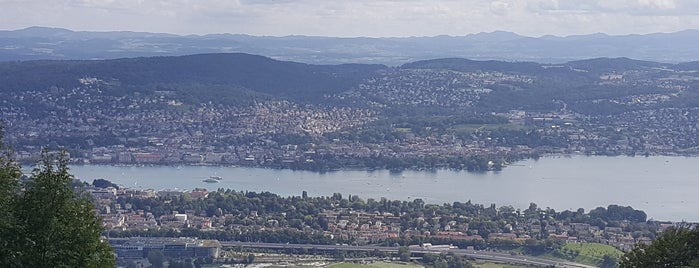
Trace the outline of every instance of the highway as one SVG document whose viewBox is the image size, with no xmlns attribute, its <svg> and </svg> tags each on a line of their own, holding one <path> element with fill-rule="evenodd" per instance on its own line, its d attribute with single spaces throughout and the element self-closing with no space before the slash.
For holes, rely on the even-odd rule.
<svg viewBox="0 0 699 268">
<path fill-rule="evenodd" d="M 550 266 L 566 268 L 590 268 L 595 267 L 576 263 L 558 261 L 522 255 L 513 255 L 506 253 L 488 251 L 457 249 L 448 249 L 438 250 L 440 249 L 411 248 L 411 253 L 431 253 L 435 254 L 446 253 L 451 253 L 479 260 L 529 265 L 546 266 Z M 372 246 L 333 245 L 305 244 L 264 243 L 253 242 L 221 241 L 222 248 L 241 247 L 277 249 L 313 249 L 327 251 L 333 250 L 354 251 L 374 251 L 376 250 L 389 253 L 394 252 L 398 252 L 398 247 Z"/>
</svg>

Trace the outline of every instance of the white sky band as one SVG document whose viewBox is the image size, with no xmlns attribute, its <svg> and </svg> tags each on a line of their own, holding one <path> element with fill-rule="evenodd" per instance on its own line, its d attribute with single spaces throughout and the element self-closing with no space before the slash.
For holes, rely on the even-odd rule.
<svg viewBox="0 0 699 268">
<path fill-rule="evenodd" d="M 348 1 L 326 0 L 73 0 L 0 0 L 0 28 L 7 30 L 36 26 L 58 27 L 76 30 L 103 31 L 139 31 L 184 34 L 241 33 L 256 35 L 366 36 L 375 37 L 457 35 L 500 30 L 509 31 L 528 36 L 555 35 L 561 36 L 601 32 L 614 35 L 672 32 L 699 28 L 699 1 L 693 0 L 452 0 L 354 0 Z"/>
</svg>

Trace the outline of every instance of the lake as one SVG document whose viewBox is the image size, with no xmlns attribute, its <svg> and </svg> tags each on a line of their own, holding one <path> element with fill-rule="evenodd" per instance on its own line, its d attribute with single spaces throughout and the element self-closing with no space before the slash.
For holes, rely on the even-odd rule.
<svg viewBox="0 0 699 268">
<path fill-rule="evenodd" d="M 638 157 L 617 156 L 613 157 L 576 155 L 572 156 L 552 156 L 518 162 L 498 172 L 474 173 L 450 170 L 390 172 L 386 170 L 372 171 L 349 170 L 321 173 L 316 172 L 235 167 L 189 166 L 148 166 L 144 167 L 95 165 L 71 166 L 71 171 L 78 179 L 90 182 L 96 178 L 104 178 L 126 187 L 139 188 L 190 190 L 197 187 L 212 190 L 228 188 L 240 191 L 267 191 L 285 196 L 299 195 L 306 190 L 310 196 L 329 196 L 335 193 L 358 195 L 364 199 L 385 197 L 389 199 L 410 200 L 421 197 L 426 203 L 463 202 L 470 200 L 487 206 L 494 202 L 497 206 L 511 205 L 517 208 L 526 209 L 532 201 L 542 208 L 549 207 L 558 211 L 581 208 L 587 211 L 596 207 L 616 204 L 644 210 L 652 219 L 699 222 L 699 157 L 668 157 L 664 156 Z M 210 176 L 219 176 L 223 178 L 219 183 L 207 183 L 202 181 Z"/>
</svg>

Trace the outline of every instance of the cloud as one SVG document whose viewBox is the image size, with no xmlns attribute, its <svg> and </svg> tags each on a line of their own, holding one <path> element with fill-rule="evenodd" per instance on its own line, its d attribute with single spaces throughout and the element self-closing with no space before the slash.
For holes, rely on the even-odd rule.
<svg viewBox="0 0 699 268">
<path fill-rule="evenodd" d="M 527 0 L 529 9 L 533 11 L 568 12 L 573 13 L 613 14 L 616 13 L 645 16 L 654 15 L 696 15 L 699 7 L 699 1 L 693 0 Z"/>
<path fill-rule="evenodd" d="M 510 4 L 506 2 L 498 1 L 492 1 L 490 5 L 490 11 L 495 14 L 500 15 L 506 15 L 510 7 Z"/>
<path fill-rule="evenodd" d="M 53 1 L 37 0 L 0 0 L 0 27 L 19 28 L 37 25 L 69 28 L 77 30 L 127 30 L 176 33 L 180 34 L 235 33 L 245 33 L 259 35 L 290 35 L 295 34 L 341 36 L 424 36 L 446 34 L 455 35 L 502 30 L 533 36 L 547 34 L 564 35 L 600 32 L 615 34 L 644 33 L 662 31 L 676 31 L 688 28 L 699 28 L 699 1 L 693 0 L 353 0 L 339 1 L 317 0 L 57 0 Z"/>
</svg>

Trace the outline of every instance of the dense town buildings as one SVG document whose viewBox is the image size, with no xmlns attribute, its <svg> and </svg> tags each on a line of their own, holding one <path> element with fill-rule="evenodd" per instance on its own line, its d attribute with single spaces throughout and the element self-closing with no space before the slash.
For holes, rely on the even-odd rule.
<svg viewBox="0 0 699 268">
<path fill-rule="evenodd" d="M 493 246 L 503 243 L 521 245 L 528 240 L 542 240 L 552 239 L 567 243 L 591 242 L 611 245 L 621 250 L 629 250 L 635 243 L 650 243 L 657 233 L 670 227 L 683 225 L 687 223 L 659 222 L 643 218 L 627 220 L 590 221 L 590 217 L 599 210 L 591 211 L 588 216 L 578 211 L 555 212 L 549 209 L 537 208 L 534 204 L 526 211 L 515 210 L 508 206 L 499 208 L 474 205 L 474 209 L 485 211 L 476 216 L 472 212 L 461 214 L 452 212 L 448 214 L 436 213 L 440 206 L 420 204 L 419 201 L 412 202 L 419 214 L 403 212 L 371 211 L 353 208 L 348 199 L 323 201 L 337 203 L 332 209 L 323 209 L 316 215 L 305 215 L 306 220 L 298 220 L 288 213 L 294 212 L 295 206 L 305 202 L 299 197 L 290 197 L 287 204 L 278 204 L 276 209 L 267 208 L 265 212 L 241 207 L 233 212 L 216 208 L 204 210 L 195 209 L 169 212 L 156 212 L 137 208 L 135 203 L 166 204 L 175 200 L 191 200 L 183 202 L 209 202 L 207 198 L 223 199 L 227 192 L 219 191 L 211 193 L 203 189 L 182 192 L 143 190 L 87 187 L 97 204 L 107 232 L 150 232 L 164 234 L 174 231 L 195 230 L 205 233 L 229 232 L 233 230 L 237 234 L 265 231 L 273 233 L 289 230 L 305 233 L 310 236 L 320 234 L 331 241 L 361 245 L 380 244 L 386 241 L 417 238 L 421 240 L 457 244 L 461 242 L 481 248 Z M 421 207 L 431 208 L 433 215 L 423 213 Z M 576 215 L 572 220 L 561 215 Z M 398 201 L 381 200 L 382 203 L 402 202 Z M 322 222 L 321 226 L 315 225 L 315 221 Z M 357 202 L 365 202 L 351 196 Z"/>
<path fill-rule="evenodd" d="M 327 104 L 303 104 L 289 100 L 261 100 L 248 105 L 230 105 L 218 103 L 183 103 L 175 92 L 165 90 L 121 95 L 107 94 L 101 89 L 109 84 L 98 78 L 82 78 L 80 87 L 13 92 L 1 101 L 0 112 L 5 122 L 8 143 L 16 147 L 18 160 L 35 161 L 42 146 L 67 148 L 77 163 L 236 165 L 313 169 L 323 169 L 343 167 L 368 167 L 364 162 L 351 159 L 369 159 L 385 168 L 460 168 L 445 161 L 430 164 L 418 159 L 434 158 L 458 160 L 474 156 L 484 156 L 486 161 L 504 162 L 543 154 L 570 153 L 612 155 L 646 155 L 653 154 L 676 155 L 696 155 L 699 151 L 696 123 L 699 118 L 699 109 L 690 105 L 680 106 L 664 105 L 691 88 L 692 79 L 677 72 L 664 73 L 660 78 L 653 72 L 632 71 L 600 75 L 595 85 L 640 88 L 635 92 L 587 101 L 553 100 L 559 108 L 546 110 L 526 108 L 503 111 L 482 106 L 483 98 L 493 94 L 492 86 L 531 87 L 540 79 L 529 75 L 498 72 L 464 72 L 422 69 L 390 69 L 346 92 L 326 97 Z M 460 109 L 483 110 L 493 117 L 479 123 L 439 122 L 419 123 L 392 119 L 395 107 L 413 107 L 417 109 L 451 109 L 452 117 L 459 114 Z M 580 109 L 581 103 L 595 107 L 616 107 L 619 112 L 587 111 Z M 439 120 L 439 115 L 429 120 Z"/>
</svg>

